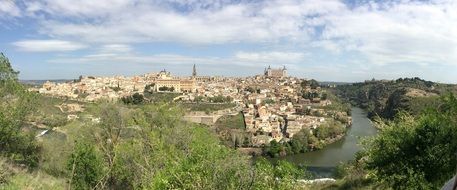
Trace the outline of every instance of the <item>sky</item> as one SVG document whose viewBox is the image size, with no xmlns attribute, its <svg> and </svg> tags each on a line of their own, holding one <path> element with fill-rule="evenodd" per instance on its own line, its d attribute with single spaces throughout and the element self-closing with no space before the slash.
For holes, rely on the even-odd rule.
<svg viewBox="0 0 457 190">
<path fill-rule="evenodd" d="M 192 72 L 192 65 L 196 63 L 198 75 L 239 76 L 251 76 L 263 73 L 264 68 L 270 66 L 274 68 L 287 67 L 289 75 L 323 81 L 338 81 L 351 82 L 369 79 L 394 79 L 402 77 L 418 77 L 428 80 L 446 83 L 457 83 L 457 0 L 414 0 L 267 0 L 77 0 L 0 0 L 0 49 L 9 59 L 15 69 L 20 71 L 20 79 L 71 79 L 84 76 L 140 75 L 165 69 L 179 76 L 189 76 Z"/>
</svg>

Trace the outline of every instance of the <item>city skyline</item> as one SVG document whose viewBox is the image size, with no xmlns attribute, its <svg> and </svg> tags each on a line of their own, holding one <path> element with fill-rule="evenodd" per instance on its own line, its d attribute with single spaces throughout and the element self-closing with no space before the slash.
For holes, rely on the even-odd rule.
<svg viewBox="0 0 457 190">
<path fill-rule="evenodd" d="M 80 75 L 106 76 L 121 75 L 130 76 L 159 71 L 164 68 L 179 76 L 191 76 L 192 66 L 196 64 L 199 75 L 237 76 L 250 76 L 262 73 L 263 69 L 269 65 L 273 68 L 288 67 L 288 75 L 325 81 L 355 82 L 370 79 L 392 79 L 408 77 L 418 77 L 428 80 L 446 83 L 457 83 L 457 14 L 453 10 L 457 9 L 457 2 L 444 0 L 418 1 L 354 1 L 350 0 L 314 1 L 253 1 L 247 0 L 225 1 L 221 0 L 169 1 L 85 1 L 49 0 L 27 1 L 23 0 L 13 1 L 0 1 L 0 49 L 11 61 L 15 69 L 21 72 L 19 77 L 23 80 L 74 79 Z"/>
</svg>

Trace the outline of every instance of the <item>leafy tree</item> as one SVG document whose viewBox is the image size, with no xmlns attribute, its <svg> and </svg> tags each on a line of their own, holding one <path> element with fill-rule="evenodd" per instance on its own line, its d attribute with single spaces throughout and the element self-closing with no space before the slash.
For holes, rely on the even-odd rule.
<svg viewBox="0 0 457 190">
<path fill-rule="evenodd" d="M 142 103 L 144 99 L 143 95 L 139 94 L 140 93 L 136 93 L 132 95 L 133 103 L 134 104 L 140 104 Z"/>
<path fill-rule="evenodd" d="M 319 84 L 316 80 L 312 79 L 310 80 L 303 80 L 300 85 L 301 85 L 302 88 L 304 88 L 308 86 L 312 88 L 313 89 L 317 89 L 315 88 L 319 87 Z"/>
<path fill-rule="evenodd" d="M 402 111 L 394 121 L 381 123 L 382 129 L 380 133 L 367 145 L 367 169 L 372 170 L 378 180 L 386 182 L 395 189 L 437 189 L 454 174 L 457 162 L 455 158 L 455 152 L 457 149 L 457 116 L 457 100 L 454 95 L 449 95 L 442 98 L 442 103 L 438 108 L 430 109 L 426 111 L 418 117 L 414 117 Z"/>
<path fill-rule="evenodd" d="M 308 178 L 309 174 L 305 172 L 304 167 L 298 167 L 286 161 L 281 160 L 272 165 L 266 158 L 261 158 L 256 160 L 255 165 L 253 184 L 253 189 L 300 189 L 295 184 L 297 179 L 301 179 Z"/>
<path fill-rule="evenodd" d="M 29 166 L 34 167 L 38 165 L 39 155 L 39 147 L 36 143 L 33 134 L 26 133 L 21 130 L 24 124 L 25 118 L 34 108 L 35 96 L 27 91 L 17 80 L 17 76 L 19 72 L 13 70 L 9 61 L 3 54 L 0 54 L 0 132 L 0 153 L 19 163 L 23 163 Z"/>
<path fill-rule="evenodd" d="M 164 86 L 160 87 L 157 89 L 160 91 L 167 91 L 170 89 L 168 87 Z"/>
<path fill-rule="evenodd" d="M 325 126 L 321 126 L 323 125 L 320 126 L 315 129 L 315 136 L 320 140 L 322 140 L 328 138 L 330 136 L 330 132 L 329 127 Z"/>
<path fill-rule="evenodd" d="M 155 83 L 151 83 L 151 84 L 146 85 L 144 89 L 145 93 L 146 92 L 152 93 L 153 89 L 154 89 Z"/>
<path fill-rule="evenodd" d="M 102 177 L 103 167 L 103 162 L 95 148 L 93 144 L 81 142 L 77 142 L 75 146 L 74 151 L 70 157 L 67 164 L 67 168 L 71 174 L 70 181 L 70 185 L 75 189 L 94 189 L 99 181 Z"/>
<path fill-rule="evenodd" d="M 272 142 L 271 140 L 269 146 L 267 146 L 266 151 L 267 154 L 272 157 L 278 157 L 283 148 L 281 143 L 277 142 L 276 140 L 272 140 Z"/>
<path fill-rule="evenodd" d="M 138 93 L 136 93 L 131 96 L 122 97 L 121 100 L 124 104 L 131 104 L 138 105 L 142 103 L 143 103 L 144 99 L 144 96 Z"/>
<path fill-rule="evenodd" d="M 256 91 L 256 89 L 252 88 L 254 87 L 249 86 L 245 88 L 245 91 L 247 91 L 251 93 L 257 92 Z"/>
<path fill-rule="evenodd" d="M 19 72 L 14 70 L 11 65 L 8 58 L 2 53 L 0 53 L 0 81 L 3 82 L 11 80 L 17 81 Z"/>
<path fill-rule="evenodd" d="M 311 135 L 308 129 L 303 129 L 301 130 L 293 136 L 289 143 L 290 143 L 291 148 L 293 153 L 295 153 L 295 154 L 304 152 L 308 151 L 308 147 L 309 143 L 308 140 Z"/>
</svg>

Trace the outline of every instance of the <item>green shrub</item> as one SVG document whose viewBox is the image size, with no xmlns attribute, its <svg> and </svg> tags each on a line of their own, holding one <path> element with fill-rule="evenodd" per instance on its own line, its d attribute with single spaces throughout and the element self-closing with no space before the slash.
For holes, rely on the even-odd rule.
<svg viewBox="0 0 457 190">
<path fill-rule="evenodd" d="M 70 185 L 75 189 L 91 189 L 95 188 L 97 184 L 102 177 L 103 173 L 103 162 L 95 148 L 94 145 L 88 143 L 82 142 L 77 142 L 75 146 L 74 150 L 67 163 L 67 168 L 70 174 Z"/>
<path fill-rule="evenodd" d="M 442 103 L 439 108 L 429 109 L 418 117 L 414 117 L 406 113 L 400 113 L 394 121 L 384 123 L 381 132 L 368 144 L 367 159 L 367 169 L 373 171 L 378 180 L 386 182 L 395 189 L 436 189 L 443 185 L 455 172 L 455 166 L 457 162 L 455 158 L 455 152 L 457 149 L 457 117 L 457 99 L 452 95 L 442 97 Z"/>
</svg>

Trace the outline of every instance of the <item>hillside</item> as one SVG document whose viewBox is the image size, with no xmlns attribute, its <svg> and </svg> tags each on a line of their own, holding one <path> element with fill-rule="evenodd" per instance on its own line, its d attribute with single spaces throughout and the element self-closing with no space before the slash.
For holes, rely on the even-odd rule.
<svg viewBox="0 0 457 190">
<path fill-rule="evenodd" d="M 416 77 L 417 78 L 402 78 L 390 81 L 382 80 L 373 80 L 345 85 L 340 85 L 335 88 L 335 93 L 340 97 L 348 101 L 353 105 L 366 109 L 370 118 L 377 116 L 384 118 L 391 119 L 401 110 L 404 110 L 416 115 L 422 111 L 426 107 L 436 105 L 440 95 L 446 94 L 448 92 L 457 93 L 457 85 L 449 84 L 442 84 L 424 80 Z"/>
</svg>

